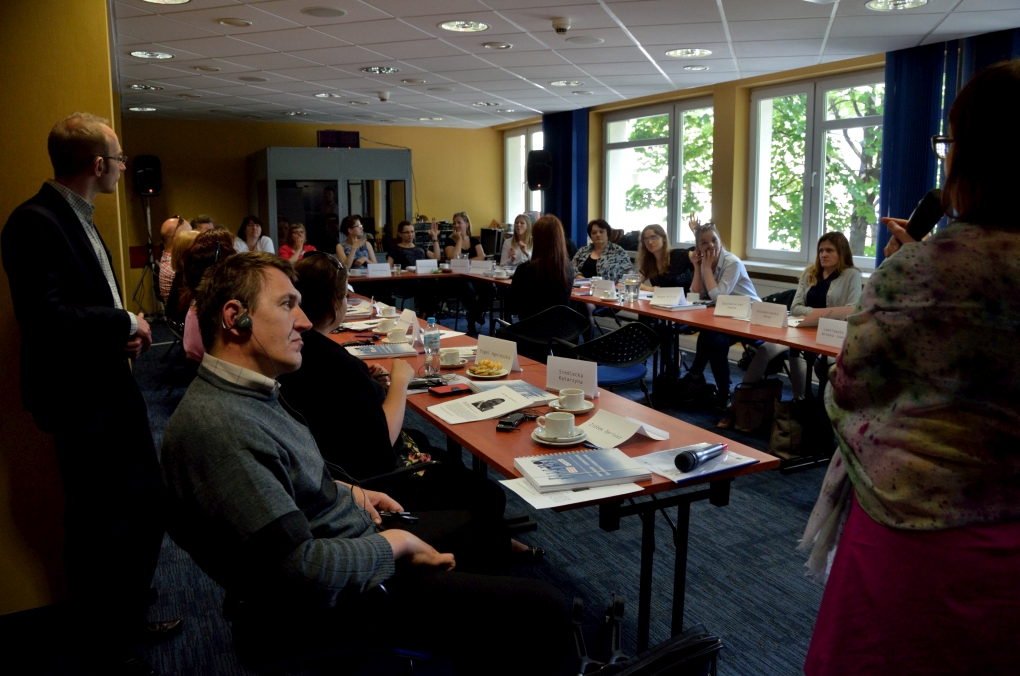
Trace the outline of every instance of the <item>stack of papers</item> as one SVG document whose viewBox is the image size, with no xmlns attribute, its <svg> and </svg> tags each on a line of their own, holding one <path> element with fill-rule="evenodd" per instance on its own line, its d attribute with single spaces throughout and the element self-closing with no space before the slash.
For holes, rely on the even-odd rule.
<svg viewBox="0 0 1020 676">
<path fill-rule="evenodd" d="M 559 453 L 516 458 L 513 465 L 539 493 L 544 493 L 600 487 L 651 479 L 651 472 L 616 448 L 602 448 L 591 450 Z"/>
</svg>

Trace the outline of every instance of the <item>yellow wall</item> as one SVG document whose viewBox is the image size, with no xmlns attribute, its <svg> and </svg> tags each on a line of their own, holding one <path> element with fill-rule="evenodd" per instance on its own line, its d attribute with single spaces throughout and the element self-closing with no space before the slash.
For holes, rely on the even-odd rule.
<svg viewBox="0 0 1020 676">
<path fill-rule="evenodd" d="M 715 116 L 713 162 L 713 216 L 726 247 L 742 258 L 746 252 L 746 213 L 747 209 L 750 97 L 753 88 L 876 68 L 884 67 L 884 53 L 773 74 L 683 90 L 595 107 L 590 112 L 589 158 L 592 165 L 589 170 L 589 218 L 602 217 L 604 181 L 601 169 L 604 147 L 602 140 L 602 118 L 605 113 L 656 104 L 712 96 Z"/>
<path fill-rule="evenodd" d="M 159 243 L 158 226 L 170 215 L 178 214 L 187 218 L 206 212 L 230 230 L 236 230 L 247 211 L 246 156 L 268 146 L 316 146 L 317 125 L 291 122 L 221 121 L 173 121 L 125 117 L 123 144 L 127 155 L 151 154 L 160 157 L 163 171 L 163 193 L 151 201 L 155 243 Z M 449 221 L 455 211 L 467 211 L 476 231 L 494 219 L 503 220 L 503 134 L 491 128 L 472 130 L 442 128 L 434 129 L 353 125 L 328 125 L 362 132 L 362 148 L 384 148 L 367 140 L 411 148 L 415 187 L 411 212 Z M 145 217 L 140 198 L 131 192 L 125 221 L 129 245 L 145 243 Z M 140 271 L 132 270 L 132 289 Z M 133 191 L 130 182 L 124 187 Z"/>
<path fill-rule="evenodd" d="M 46 152 L 46 137 L 53 124 L 75 111 L 88 111 L 113 120 L 106 3 L 102 0 L 5 0 L 0 25 L 0 86 L 4 99 L 0 114 L 0 153 L 6 160 L 3 189 L 0 193 L 0 222 L 4 222 L 15 207 L 36 193 L 43 181 L 53 176 Z M 36 431 L 30 416 L 23 411 L 19 389 L 19 333 L 13 313 L 7 277 L 3 273 L 0 277 L 0 615 L 48 604 L 63 598 L 62 541 L 63 496 L 52 449 L 52 439 Z M 114 255 L 117 275 L 122 280 L 118 195 L 102 195 L 96 201 L 95 223 Z M 36 255 L 40 252 L 19 252 L 15 255 Z"/>
</svg>

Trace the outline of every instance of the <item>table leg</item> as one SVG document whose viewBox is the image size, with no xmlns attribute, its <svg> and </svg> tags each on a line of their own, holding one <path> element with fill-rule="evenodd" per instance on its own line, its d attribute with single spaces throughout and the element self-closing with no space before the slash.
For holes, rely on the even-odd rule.
<svg viewBox="0 0 1020 676">
<path fill-rule="evenodd" d="M 648 648 L 650 628 L 650 609 L 653 561 L 655 549 L 655 507 L 639 513 L 642 521 L 642 537 L 640 571 L 638 620 L 637 635 L 637 651 L 642 652 Z"/>
<path fill-rule="evenodd" d="M 812 381 L 813 368 L 818 355 L 810 352 L 804 352 L 803 354 L 806 364 L 806 369 L 805 398 L 809 399 L 813 398 Z"/>
<path fill-rule="evenodd" d="M 676 526 L 674 532 L 675 560 L 671 628 L 671 636 L 675 636 L 682 632 L 685 603 L 686 577 L 687 567 L 689 526 L 691 503 L 682 501 L 678 506 Z"/>
<path fill-rule="evenodd" d="M 483 478 L 487 477 L 488 466 L 481 460 L 478 456 L 472 455 L 472 471 L 476 474 Z"/>
</svg>

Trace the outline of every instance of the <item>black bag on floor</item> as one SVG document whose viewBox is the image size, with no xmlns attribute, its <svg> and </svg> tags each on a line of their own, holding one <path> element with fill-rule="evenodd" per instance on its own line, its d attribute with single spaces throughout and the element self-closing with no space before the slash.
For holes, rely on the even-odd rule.
<svg viewBox="0 0 1020 676">
<path fill-rule="evenodd" d="M 769 450 L 770 454 L 786 459 L 830 453 L 834 450 L 834 437 L 830 421 L 821 398 L 786 401 L 776 401 Z"/>
<path fill-rule="evenodd" d="M 721 639 L 709 633 L 702 625 L 698 624 L 638 655 L 620 662 L 605 665 L 595 673 L 599 676 L 715 676 L 717 667 L 717 656 L 723 645 Z"/>
<path fill-rule="evenodd" d="M 734 389 L 732 397 L 732 407 L 734 418 L 734 428 L 743 432 L 756 432 L 760 429 L 764 431 L 772 428 L 775 402 L 782 398 L 782 382 L 777 379 L 766 379 L 755 383 L 741 384 Z"/>
</svg>

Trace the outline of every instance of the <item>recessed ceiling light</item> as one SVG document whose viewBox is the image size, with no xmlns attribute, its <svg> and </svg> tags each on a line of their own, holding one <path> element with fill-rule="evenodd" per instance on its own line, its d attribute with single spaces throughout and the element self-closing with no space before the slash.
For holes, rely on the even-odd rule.
<svg viewBox="0 0 1020 676">
<path fill-rule="evenodd" d="M 484 48 L 492 50 L 505 50 L 510 49 L 514 46 L 510 43 L 496 42 L 490 42 L 482 44 Z"/>
<path fill-rule="evenodd" d="M 444 87 L 434 87 L 427 90 L 433 92 L 438 92 L 447 93 L 454 92 L 454 88 Z"/>
<path fill-rule="evenodd" d="M 515 109 L 498 109 L 494 112 L 501 113 L 511 113 L 515 112 Z"/>
<path fill-rule="evenodd" d="M 189 93 L 183 93 L 176 95 L 180 98 L 191 99 L 196 99 L 201 98 L 201 96 L 197 94 Z"/>
<path fill-rule="evenodd" d="M 269 82 L 268 78 L 266 78 L 255 76 L 241 76 L 237 79 L 246 82 Z"/>
<path fill-rule="evenodd" d="M 357 100 L 355 101 L 351 101 L 352 106 L 353 105 L 367 105 L 370 103 L 367 101 L 363 101 Z"/>
<path fill-rule="evenodd" d="M 450 21 L 439 24 L 439 27 L 446 30 L 456 32 L 479 32 L 487 30 L 490 26 L 481 22 L 459 20 L 455 21 Z"/>
<path fill-rule="evenodd" d="M 422 79 L 406 78 L 401 81 L 402 83 L 407 84 L 424 84 L 427 82 Z"/>
<path fill-rule="evenodd" d="M 871 0 L 864 5 L 869 9 L 876 11 L 906 10 L 916 8 L 927 4 L 928 0 Z"/>
<path fill-rule="evenodd" d="M 142 0 L 145 2 L 153 4 L 170 5 L 176 5 L 185 4 L 191 0 Z"/>
<path fill-rule="evenodd" d="M 345 16 L 347 13 L 345 10 L 331 7 L 325 7 L 317 6 L 302 9 L 301 13 L 318 18 L 333 18 Z"/>
<path fill-rule="evenodd" d="M 317 98 L 325 99 L 336 98 L 342 98 L 345 96 L 339 93 L 327 92 L 321 92 L 314 95 Z"/>
<path fill-rule="evenodd" d="M 667 51 L 664 53 L 668 56 L 678 58 L 690 58 L 705 57 L 712 54 L 712 50 L 697 48 L 682 48 Z"/>
<path fill-rule="evenodd" d="M 307 116 L 309 113 L 302 111 L 286 111 L 281 114 L 288 116 L 297 117 L 302 116 Z"/>
<path fill-rule="evenodd" d="M 550 86 L 565 87 L 572 87 L 581 86 L 585 84 L 584 82 L 575 80 L 559 80 L 557 81 L 550 82 Z"/>
<path fill-rule="evenodd" d="M 216 20 L 218 24 L 225 26 L 243 28 L 252 26 L 252 22 L 247 20 L 235 18 L 224 18 Z"/>
<path fill-rule="evenodd" d="M 491 107 L 500 105 L 496 102 L 482 101 L 472 103 L 473 106 L 482 107 Z"/>
<path fill-rule="evenodd" d="M 163 87 L 143 84 L 132 84 L 128 87 L 133 90 L 152 91 L 156 91 L 165 89 Z"/>
<path fill-rule="evenodd" d="M 219 72 L 221 68 L 209 66 L 194 66 L 193 69 L 198 71 L 205 72 Z"/>
<path fill-rule="evenodd" d="M 589 45 L 600 44 L 606 41 L 602 38 L 582 35 L 580 36 L 574 36 L 566 39 L 566 42 L 578 45 Z"/>
<path fill-rule="evenodd" d="M 134 112 L 155 112 L 157 108 L 151 107 L 137 106 L 139 107 L 131 107 L 127 110 Z"/>
<path fill-rule="evenodd" d="M 393 74 L 399 72 L 399 69 L 397 68 L 385 66 L 372 66 L 370 67 L 360 68 L 361 72 L 372 74 Z"/>
<path fill-rule="evenodd" d="M 422 121 L 440 121 L 444 118 L 440 117 L 420 117 L 419 120 Z"/>
<path fill-rule="evenodd" d="M 173 55 L 168 53 L 152 51 L 131 51 L 130 55 L 138 58 L 164 60 L 173 58 Z"/>
<path fill-rule="evenodd" d="M 591 95 L 594 93 L 590 91 L 573 91 L 572 94 L 575 95 Z"/>
<path fill-rule="evenodd" d="M 705 71 L 709 70 L 709 67 L 704 65 L 692 65 L 688 66 L 684 66 L 684 70 L 689 71 Z"/>
</svg>

